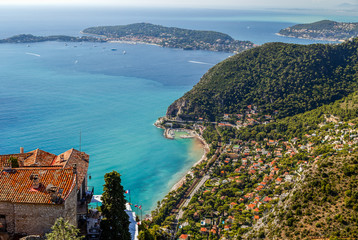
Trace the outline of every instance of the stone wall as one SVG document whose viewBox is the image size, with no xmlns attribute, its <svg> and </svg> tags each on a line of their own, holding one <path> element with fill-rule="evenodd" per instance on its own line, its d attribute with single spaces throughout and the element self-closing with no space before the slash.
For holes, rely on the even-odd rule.
<svg viewBox="0 0 358 240">
<path fill-rule="evenodd" d="M 7 230 L 9 233 L 14 233 L 15 229 L 14 220 L 14 207 L 12 203 L 6 202 L 0 202 L 0 215 L 4 215 L 6 220 L 6 224 Z"/>
<path fill-rule="evenodd" d="M 55 222 L 57 218 L 62 216 L 64 214 L 65 210 L 64 204 L 59 205 L 53 204 L 14 204 L 15 216 L 15 233 L 25 234 L 23 235 L 40 234 L 50 232 L 52 226 Z"/>
<path fill-rule="evenodd" d="M 0 215 L 5 215 L 6 217 L 7 230 L 10 234 L 14 234 L 14 233 L 30 235 L 33 234 L 41 234 L 50 232 L 52 227 L 55 222 L 57 218 L 62 217 L 71 224 L 77 227 L 77 209 L 76 192 L 74 189 L 66 200 L 64 204 L 56 205 L 58 204 L 36 204 L 14 203 L 0 202 Z"/>
<path fill-rule="evenodd" d="M 69 223 L 77 227 L 78 223 L 77 214 L 77 185 L 76 185 L 73 190 L 68 197 L 65 202 L 65 211 L 62 216 L 63 216 L 63 218 L 69 221 Z"/>
</svg>

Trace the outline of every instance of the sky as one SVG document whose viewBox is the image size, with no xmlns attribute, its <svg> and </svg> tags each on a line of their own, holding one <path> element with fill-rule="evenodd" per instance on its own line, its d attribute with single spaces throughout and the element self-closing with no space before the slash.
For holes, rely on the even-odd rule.
<svg viewBox="0 0 358 240">
<path fill-rule="evenodd" d="M 136 7 L 134 6 L 143 7 L 181 7 L 190 8 L 190 7 L 230 9 L 234 8 L 238 9 L 243 8 L 304 8 L 302 9 L 313 8 L 317 9 L 321 8 L 328 9 L 334 9 L 338 7 L 347 8 L 358 7 L 358 0 L 293 0 L 220 0 L 0 0 L 0 5 L 71 5 L 94 6 L 98 5 L 103 6 L 129 6 Z"/>
</svg>

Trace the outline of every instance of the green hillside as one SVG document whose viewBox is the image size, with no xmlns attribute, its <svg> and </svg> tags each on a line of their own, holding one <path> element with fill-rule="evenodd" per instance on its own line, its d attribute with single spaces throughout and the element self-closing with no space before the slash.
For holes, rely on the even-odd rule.
<svg viewBox="0 0 358 240">
<path fill-rule="evenodd" d="M 127 41 L 154 44 L 165 47 L 180 48 L 188 50 L 208 50 L 215 51 L 238 52 L 254 47 L 253 43 L 249 41 L 243 41 L 235 40 L 227 34 L 213 31 L 209 31 L 193 30 L 174 27 L 168 27 L 146 23 L 135 23 L 135 24 L 111 26 L 103 26 L 87 28 L 83 30 L 83 33 L 88 34 L 94 34 L 109 38 L 113 40 Z"/>
<path fill-rule="evenodd" d="M 290 116 L 310 110 L 339 99 L 358 89 L 357 83 L 358 77 L 357 56 L 358 38 L 338 45 L 319 44 L 309 45 L 303 45 L 279 43 L 269 43 L 233 56 L 211 68 L 194 87 L 181 98 L 176 101 L 168 108 L 167 117 L 172 118 L 178 117 L 182 119 L 195 120 L 199 117 L 213 121 L 224 114 L 240 113 L 248 105 L 255 105 L 264 114 L 270 114 L 278 109 L 278 118 Z"/>
<path fill-rule="evenodd" d="M 244 237 L 250 239 L 264 235 L 268 239 L 310 239 L 314 238 L 347 239 L 355 239 L 358 235 L 358 139 L 357 131 L 358 113 L 358 93 L 356 92 L 347 97 L 332 104 L 323 106 L 317 109 L 272 123 L 267 126 L 254 126 L 249 132 L 260 131 L 265 132 L 265 137 L 295 141 L 294 145 L 299 146 L 310 145 L 310 149 L 299 150 L 299 154 L 289 159 L 282 158 L 278 162 L 278 167 L 293 170 L 296 179 L 291 183 L 282 186 L 280 196 L 271 210 L 266 210 L 261 220 L 252 226 L 253 228 Z M 307 165 L 299 170 L 298 166 L 301 161 L 308 161 Z M 246 139 L 253 139 L 249 135 Z"/>
<path fill-rule="evenodd" d="M 327 20 L 324 20 L 316 22 L 307 24 L 299 24 L 280 30 L 278 34 L 291 37 L 311 39 L 332 40 L 337 41 L 347 39 L 353 37 L 358 37 L 358 23 L 350 23 L 338 22 Z"/>
<path fill-rule="evenodd" d="M 222 135 L 231 136 L 229 143 L 224 144 L 223 152 L 211 170 L 210 179 L 191 200 L 179 222 L 183 226 L 176 235 L 187 234 L 196 239 L 258 239 L 312 239 L 316 238 L 355 239 L 358 233 L 358 117 L 358 93 L 356 92 L 347 97 L 311 111 L 264 125 L 259 125 L 238 130 L 230 127 L 221 127 L 216 130 Z M 208 128 L 204 131 L 217 131 L 212 128 Z M 201 224 L 208 219 L 209 224 Z M 234 152 L 235 145 L 239 151 Z M 262 134 L 262 138 L 255 137 Z"/>
<path fill-rule="evenodd" d="M 198 39 L 210 43 L 215 43 L 218 39 L 231 41 L 235 40 L 227 34 L 211 31 L 201 31 L 191 30 L 173 27 L 168 27 L 146 23 L 134 23 L 136 24 L 123 25 L 111 26 L 107 26 L 93 27 L 83 30 L 84 33 L 91 33 L 105 36 L 110 37 L 117 38 L 129 35 L 138 35 L 156 37 L 162 37 L 166 35 L 173 35 L 179 38 Z"/>
</svg>

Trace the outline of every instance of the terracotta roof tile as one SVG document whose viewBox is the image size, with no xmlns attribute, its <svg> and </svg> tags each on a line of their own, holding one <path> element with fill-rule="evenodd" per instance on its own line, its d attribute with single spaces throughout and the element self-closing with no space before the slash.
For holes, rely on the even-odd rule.
<svg viewBox="0 0 358 240">
<path fill-rule="evenodd" d="M 64 168 L 72 168 L 76 164 L 77 169 L 78 185 L 79 189 L 83 181 L 86 177 L 89 163 L 89 155 L 83 152 L 81 152 L 73 148 L 57 156 L 54 154 L 38 149 L 32 151 L 27 153 L 20 154 L 0 155 L 0 170 L 3 166 L 3 163 L 7 162 L 11 156 L 18 158 L 18 160 L 23 159 L 23 166 L 28 167 L 43 167 L 58 166 Z M 19 165 L 22 167 L 22 164 Z"/>
<path fill-rule="evenodd" d="M 26 166 L 50 166 L 52 162 L 56 156 L 55 154 L 52 154 L 42 150 L 38 149 L 35 150 L 28 153 L 32 153 L 32 155 L 25 159 L 24 164 Z"/>
<path fill-rule="evenodd" d="M 76 183 L 76 178 L 72 168 L 50 167 L 29 167 L 27 168 L 19 168 L 7 170 L 1 170 L 0 175 L 0 201 L 4 201 L 22 203 L 54 204 L 51 200 L 51 195 L 46 191 L 46 187 L 50 184 L 57 187 L 58 195 L 60 198 L 65 200 L 74 188 Z M 33 180 L 29 179 L 31 175 L 38 175 L 39 179 L 40 185 L 37 189 L 33 189 Z"/>
</svg>

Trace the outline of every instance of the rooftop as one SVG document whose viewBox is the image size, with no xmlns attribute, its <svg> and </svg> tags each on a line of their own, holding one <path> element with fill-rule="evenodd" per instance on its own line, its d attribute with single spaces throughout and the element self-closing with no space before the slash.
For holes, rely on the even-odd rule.
<svg viewBox="0 0 358 240">
<path fill-rule="evenodd" d="M 28 167 L 24 168 L 8 169 L 9 170 L 2 169 L 0 172 L 0 201 L 6 201 L 16 203 L 26 203 L 49 204 L 61 203 L 62 201 L 66 199 L 76 185 L 76 175 L 73 170 L 73 168 L 51 167 Z"/>
<path fill-rule="evenodd" d="M 10 157 L 17 158 L 20 167 L 49 167 L 72 168 L 76 165 L 78 182 L 78 187 L 80 187 L 82 183 L 86 176 L 89 163 L 89 156 L 85 153 L 72 148 L 64 153 L 57 155 L 38 149 L 25 153 L 12 154 L 4 155 L 0 155 L 0 171 L 8 161 L 9 161 Z"/>
</svg>

